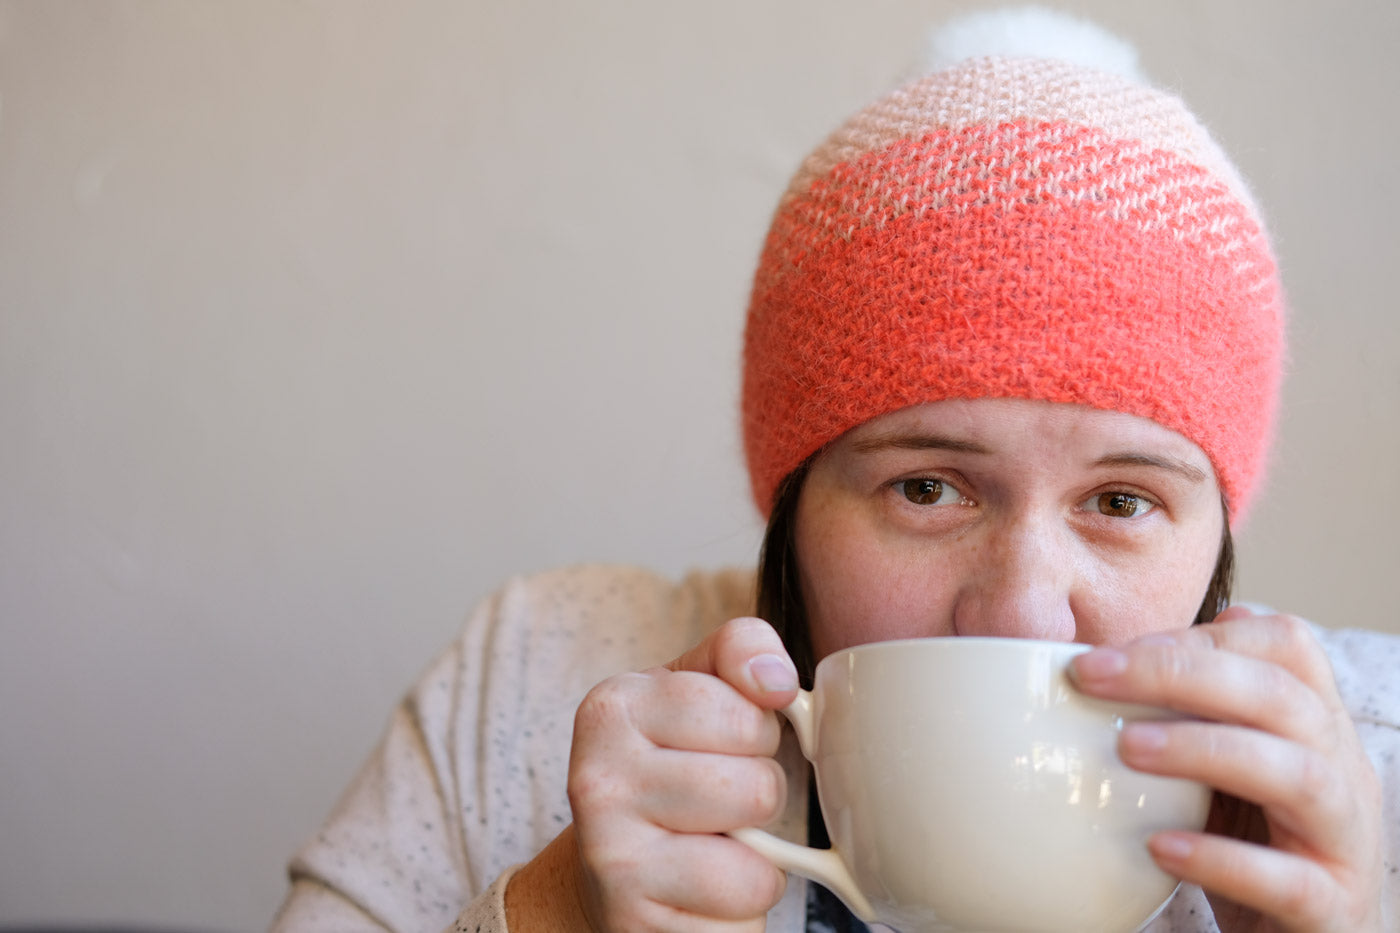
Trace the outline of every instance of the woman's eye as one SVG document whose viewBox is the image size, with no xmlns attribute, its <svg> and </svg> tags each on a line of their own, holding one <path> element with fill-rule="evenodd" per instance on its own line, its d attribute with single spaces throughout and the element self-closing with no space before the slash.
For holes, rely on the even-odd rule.
<svg viewBox="0 0 1400 933">
<path fill-rule="evenodd" d="M 1126 518 L 1140 516 L 1155 508 L 1155 504 L 1141 496 L 1125 492 L 1105 492 L 1092 497 L 1084 504 L 1089 508 L 1109 517 Z"/>
<path fill-rule="evenodd" d="M 962 497 L 954 487 L 939 480 L 929 478 L 906 479 L 896 484 L 901 494 L 909 501 L 918 505 L 931 505 L 955 503 L 961 501 Z"/>
</svg>

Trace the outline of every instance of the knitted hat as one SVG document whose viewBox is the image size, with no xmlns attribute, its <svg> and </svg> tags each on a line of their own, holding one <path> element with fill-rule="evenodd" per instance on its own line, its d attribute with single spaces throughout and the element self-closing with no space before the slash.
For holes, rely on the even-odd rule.
<svg viewBox="0 0 1400 933">
<path fill-rule="evenodd" d="M 989 56 L 967 59 L 907 85 L 858 113 L 809 156 L 780 200 L 755 276 L 745 337 L 742 424 L 753 495 L 766 516 L 782 479 L 815 452 L 855 426 L 900 408 L 947 398 L 1009 397 L 1074 403 L 1146 417 L 1192 440 L 1209 456 L 1237 525 L 1259 485 L 1275 418 L 1284 350 L 1283 302 L 1274 258 L 1255 204 L 1233 165 L 1179 99 L 1123 76 L 1054 58 Z M 1070 30 L 1098 32 L 1070 20 Z"/>
</svg>

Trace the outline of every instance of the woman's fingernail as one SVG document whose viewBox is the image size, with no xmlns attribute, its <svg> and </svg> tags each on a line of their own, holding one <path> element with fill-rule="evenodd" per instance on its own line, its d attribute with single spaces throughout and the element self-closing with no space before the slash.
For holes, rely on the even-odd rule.
<svg viewBox="0 0 1400 933">
<path fill-rule="evenodd" d="M 1190 837 L 1183 834 L 1171 832 L 1163 832 L 1153 835 L 1148 842 L 1148 847 L 1152 855 L 1160 861 L 1176 864 L 1182 863 L 1191 857 L 1195 847 Z"/>
<path fill-rule="evenodd" d="M 1140 646 L 1144 645 L 1149 646 L 1158 646 L 1175 644 L 1177 639 L 1173 634 L 1167 633 L 1155 633 L 1138 639 L 1135 644 Z"/>
<path fill-rule="evenodd" d="M 1166 729 L 1159 724 L 1150 722 L 1139 722 L 1125 725 L 1122 734 L 1122 741 L 1125 751 L 1145 756 L 1154 756 L 1166 747 L 1168 738 Z"/>
<path fill-rule="evenodd" d="M 1076 680 L 1081 682 L 1107 679 L 1121 675 L 1128 667 L 1128 658 L 1124 652 L 1113 648 L 1098 648 L 1074 657 L 1071 662 L 1071 670 Z"/>
<path fill-rule="evenodd" d="M 796 671 L 789 659 L 773 654 L 764 654 L 753 657 L 749 663 L 749 668 L 754 680 L 762 690 L 772 693 L 798 689 L 798 681 Z"/>
</svg>

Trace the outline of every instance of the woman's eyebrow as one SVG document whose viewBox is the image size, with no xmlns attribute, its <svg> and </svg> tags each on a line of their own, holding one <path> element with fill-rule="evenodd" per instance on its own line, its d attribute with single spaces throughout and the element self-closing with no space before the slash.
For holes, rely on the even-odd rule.
<svg viewBox="0 0 1400 933">
<path fill-rule="evenodd" d="M 1199 484 L 1208 480 L 1208 474 L 1196 466 L 1184 460 L 1171 457 L 1132 452 L 1108 454 L 1094 461 L 1094 466 L 1144 466 L 1166 470 L 1180 475 L 1191 482 Z"/>
<path fill-rule="evenodd" d="M 886 433 L 853 442 L 853 450 L 862 453 L 869 453 L 887 449 L 931 450 L 945 450 L 976 454 L 991 454 L 991 449 L 974 442 L 942 435 L 922 433 Z"/>
</svg>

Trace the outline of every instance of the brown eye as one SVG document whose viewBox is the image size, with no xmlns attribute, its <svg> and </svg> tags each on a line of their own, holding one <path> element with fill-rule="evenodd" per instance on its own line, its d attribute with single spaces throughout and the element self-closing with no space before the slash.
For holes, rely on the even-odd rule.
<svg viewBox="0 0 1400 933">
<path fill-rule="evenodd" d="M 914 504 L 923 505 L 937 504 L 947 492 L 952 492 L 952 489 L 939 480 L 926 478 L 904 480 L 900 484 L 900 490 L 904 497 Z"/>
<path fill-rule="evenodd" d="M 1095 497 L 1095 506 L 1100 513 L 1112 517 L 1128 518 L 1146 512 L 1152 507 L 1151 503 L 1140 497 L 1129 493 L 1119 492 L 1102 493 Z"/>
</svg>

